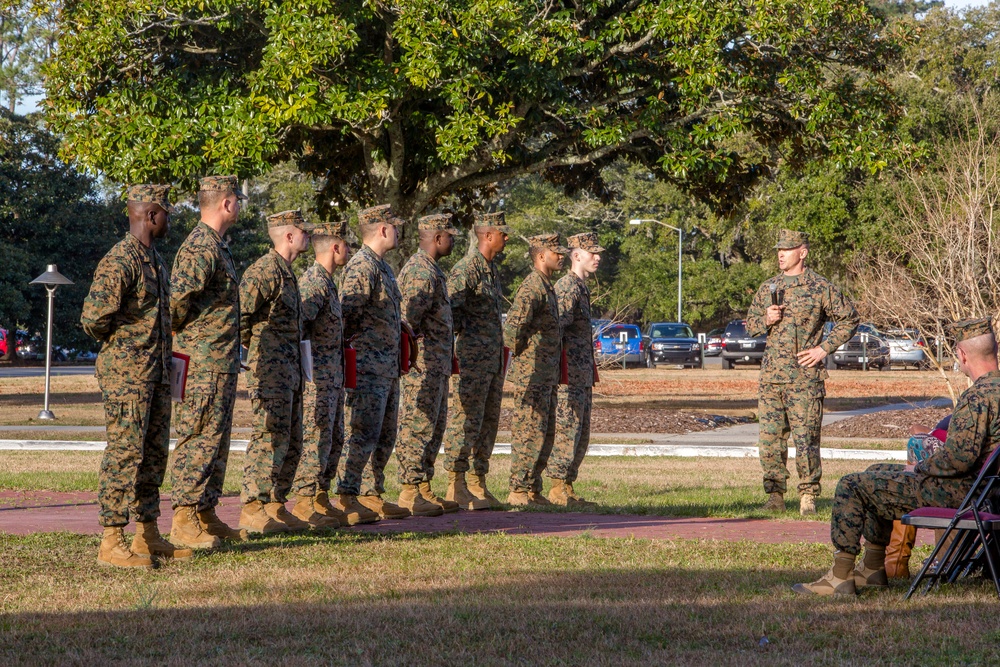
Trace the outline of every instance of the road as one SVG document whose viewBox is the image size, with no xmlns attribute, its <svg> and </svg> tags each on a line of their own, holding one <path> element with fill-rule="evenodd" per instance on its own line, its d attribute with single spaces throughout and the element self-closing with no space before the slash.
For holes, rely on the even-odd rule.
<svg viewBox="0 0 1000 667">
<path fill-rule="evenodd" d="M 39 367 L 35 366 L 28 367 L 0 367 L 0 378 L 39 377 L 44 376 L 45 372 L 44 366 Z M 51 376 L 88 375 L 94 375 L 94 366 L 53 366 L 51 370 Z"/>
</svg>

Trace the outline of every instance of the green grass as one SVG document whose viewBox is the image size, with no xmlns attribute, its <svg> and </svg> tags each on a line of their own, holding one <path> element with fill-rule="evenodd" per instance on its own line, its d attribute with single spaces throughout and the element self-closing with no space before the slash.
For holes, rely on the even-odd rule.
<svg viewBox="0 0 1000 667">
<path fill-rule="evenodd" d="M 346 533 L 324 538 L 307 536 L 258 540 L 148 572 L 101 569 L 94 561 L 98 538 L 60 534 L 0 538 L 5 563 L 0 585 L 0 656 L 4 663 L 101 665 L 122 662 L 143 664 L 506 665 L 767 665 L 992 664 L 1000 652 L 995 621 L 996 598 L 990 586 L 973 582 L 945 588 L 926 598 L 904 603 L 902 586 L 848 600 L 801 598 L 790 592 L 790 584 L 814 579 L 829 566 L 829 550 L 819 545 L 733 543 L 484 535 L 371 535 Z"/>
</svg>

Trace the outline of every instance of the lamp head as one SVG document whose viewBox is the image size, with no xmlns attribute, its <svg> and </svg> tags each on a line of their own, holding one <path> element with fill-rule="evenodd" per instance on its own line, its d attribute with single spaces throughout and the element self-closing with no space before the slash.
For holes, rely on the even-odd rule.
<svg viewBox="0 0 1000 667">
<path fill-rule="evenodd" d="M 61 285 L 73 285 L 73 281 L 64 276 L 59 272 L 56 264 L 47 265 L 46 271 L 28 284 L 40 284 L 53 287 Z"/>
</svg>

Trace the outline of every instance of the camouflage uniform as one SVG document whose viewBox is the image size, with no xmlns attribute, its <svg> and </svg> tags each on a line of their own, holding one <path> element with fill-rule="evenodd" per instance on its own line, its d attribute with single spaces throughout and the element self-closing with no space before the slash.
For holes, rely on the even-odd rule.
<svg viewBox="0 0 1000 667">
<path fill-rule="evenodd" d="M 502 288 L 494 261 L 488 261 L 478 249 L 474 248 L 454 266 L 450 274 L 447 287 L 450 298 L 456 336 L 455 351 L 460 373 L 452 377 L 448 405 L 449 419 L 444 440 L 445 456 L 444 467 L 448 472 L 469 472 L 471 455 L 475 475 L 487 475 L 498 426 L 504 381 L 503 370 Z M 477 219 L 477 226 L 492 228 L 508 234 L 511 229 L 504 224 L 503 213 L 491 213 Z"/>
<path fill-rule="evenodd" d="M 831 523 L 831 540 L 836 549 L 855 555 L 859 553 L 861 536 L 870 544 L 882 546 L 889 544 L 893 521 L 918 507 L 957 507 L 969 491 L 976 476 L 990 454 L 1000 442 L 1000 371 L 992 371 L 978 378 L 960 397 L 952 417 L 945 443 L 915 467 L 913 472 L 904 472 L 904 466 L 896 464 L 880 464 L 871 466 L 864 472 L 846 474 L 841 478 L 835 491 Z"/>
<path fill-rule="evenodd" d="M 752 302 L 747 317 L 747 331 L 750 336 L 767 335 L 767 344 L 760 371 L 760 394 L 758 411 L 760 428 L 759 450 L 764 476 L 764 493 L 786 493 L 787 467 L 787 440 L 788 435 L 796 449 L 796 464 L 799 481 L 799 494 L 821 495 L 821 476 L 820 437 L 827 372 L 822 363 L 812 368 L 801 368 L 796 357 L 798 352 L 818 346 L 831 353 L 851 338 L 858 324 L 858 316 L 853 306 L 833 284 L 810 269 L 797 276 L 778 275 L 761 285 Z M 766 310 L 771 304 L 771 284 L 783 292 L 784 314 L 779 322 L 769 327 L 765 323 Z M 823 340 L 824 324 L 830 319 L 835 323 L 827 338 Z"/>
<path fill-rule="evenodd" d="M 172 270 L 171 312 L 175 350 L 190 356 L 185 397 L 175 408 L 173 424 L 177 439 L 171 473 L 173 507 L 197 505 L 199 511 L 214 509 L 221 495 L 227 467 L 239 364 L 239 281 L 229 246 L 216 231 L 200 221 L 178 250 Z M 241 197 L 233 176 L 226 187 Z M 217 178 L 202 179 L 202 189 L 213 186 Z"/>
<path fill-rule="evenodd" d="M 575 481 L 589 446 L 595 360 L 591 321 L 590 294 L 585 282 L 573 272 L 569 272 L 556 282 L 554 289 L 558 303 L 562 343 L 567 359 L 567 385 L 558 387 L 557 393 L 556 429 L 554 443 L 548 466 L 548 476 L 571 483 Z M 567 240 L 570 249 L 577 247 L 597 254 L 605 250 L 596 243 L 596 233 L 575 235 Z"/>
<path fill-rule="evenodd" d="M 535 268 L 523 281 L 516 294 L 504 328 L 504 339 L 513 356 L 507 378 L 514 384 L 514 412 L 512 420 L 512 458 L 509 484 L 512 492 L 542 492 L 541 473 L 545 468 L 554 443 L 558 386 L 562 339 L 559 322 L 558 300 L 550 280 Z M 567 252 L 558 243 L 558 234 L 548 234 L 530 238 L 532 244 L 544 245 L 555 252 Z"/>
<path fill-rule="evenodd" d="M 303 382 L 300 353 L 302 334 L 300 298 L 297 280 L 288 262 L 272 249 L 246 270 L 240 285 L 240 334 L 243 345 L 249 347 L 247 383 L 253 414 L 253 433 L 247 449 L 242 494 L 243 504 L 255 501 L 285 503 L 302 451 L 302 400 Z M 268 217 L 268 227 L 296 226 L 309 231 L 297 210 Z"/>
<path fill-rule="evenodd" d="M 384 471 L 394 448 L 398 419 L 401 320 L 400 315 L 400 295 L 396 280 L 390 266 L 366 244 L 352 256 L 345 268 L 341 286 L 344 336 L 357 351 L 357 388 L 346 390 L 345 409 L 345 443 L 338 467 L 338 495 L 381 495 L 384 491 Z M 404 221 L 395 217 L 388 204 L 364 210 L 359 218 L 366 223 L 382 222 L 399 225 Z"/>
<path fill-rule="evenodd" d="M 139 522 L 155 521 L 160 516 L 159 493 L 168 459 L 171 404 L 170 378 L 171 350 L 169 298 L 170 289 L 167 269 L 154 247 L 146 247 L 129 232 L 99 263 L 83 307 L 81 322 L 84 332 L 103 344 L 96 363 L 96 375 L 102 392 L 108 441 L 99 472 L 100 524 L 105 527 L 126 526 L 131 518 Z M 128 201 L 157 203 L 167 211 L 171 210 L 167 198 L 169 186 L 144 185 L 130 187 Z"/>
<path fill-rule="evenodd" d="M 302 454 L 294 482 L 295 493 L 300 496 L 314 496 L 321 491 L 329 491 L 331 474 L 335 471 L 343 446 L 343 324 L 340 300 L 335 282 L 325 267 L 315 262 L 303 275 L 299 281 L 305 338 L 311 341 L 313 361 L 313 381 L 305 383 L 303 420 L 305 429 Z M 343 238 L 345 231 L 339 226 L 331 235 Z"/>
<path fill-rule="evenodd" d="M 401 378 L 400 426 L 396 453 L 399 464 L 399 480 L 401 484 L 419 484 L 433 479 L 435 462 L 440 449 L 447 421 L 448 383 L 452 368 L 453 344 L 452 314 L 447 289 L 447 278 L 432 257 L 420 248 L 401 270 L 399 279 L 403 318 L 421 339 L 417 367 Z M 458 232 L 450 224 L 450 216 L 428 216 L 428 218 L 442 218 L 446 223 L 445 230 L 454 233 Z M 421 222 L 421 229 L 431 229 L 430 224 L 425 217 Z"/>
</svg>

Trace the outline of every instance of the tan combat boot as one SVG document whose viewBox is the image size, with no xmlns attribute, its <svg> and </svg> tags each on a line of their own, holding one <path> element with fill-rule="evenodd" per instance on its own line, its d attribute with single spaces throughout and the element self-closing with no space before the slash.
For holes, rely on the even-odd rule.
<svg viewBox="0 0 1000 667">
<path fill-rule="evenodd" d="M 442 498 L 433 493 L 429 482 L 422 482 L 417 485 L 420 495 L 427 501 L 441 508 L 443 513 L 451 513 L 458 512 L 460 508 L 458 503 Z"/>
<path fill-rule="evenodd" d="M 807 493 L 802 495 L 800 498 L 800 515 L 804 516 L 809 515 L 815 515 L 816 513 L 815 496 Z"/>
<path fill-rule="evenodd" d="M 265 512 L 263 503 L 257 499 L 244 505 L 241 511 L 239 527 L 245 530 L 249 533 L 267 535 L 287 532 L 287 527 L 282 523 L 274 520 Z"/>
<path fill-rule="evenodd" d="M 582 510 L 595 509 L 599 505 L 595 502 L 589 501 L 576 494 L 572 482 L 565 482 L 566 492 L 570 500 L 569 506 L 578 509 Z"/>
<path fill-rule="evenodd" d="M 856 588 L 854 570 L 855 556 L 837 551 L 834 555 L 835 557 L 833 568 L 820 579 L 811 583 L 802 583 L 793 585 L 792 590 L 798 594 L 828 596 L 856 596 Z"/>
<path fill-rule="evenodd" d="M 217 537 L 223 540 L 244 541 L 248 541 L 248 534 L 246 530 L 239 530 L 232 528 L 218 517 L 215 508 L 196 512 L 199 524 L 203 530 L 210 535 Z"/>
<path fill-rule="evenodd" d="M 153 564 L 150 558 L 141 556 L 133 553 L 125 541 L 123 527 L 104 527 L 103 536 L 100 546 L 97 560 L 99 564 L 127 568 L 152 568 Z"/>
<path fill-rule="evenodd" d="M 530 504 L 528 492 L 522 491 L 511 491 L 508 496 L 507 501 L 508 504 L 514 506 L 527 506 Z"/>
<path fill-rule="evenodd" d="M 786 508 L 785 507 L 783 493 L 773 492 L 769 496 L 768 501 L 760 508 L 765 511 L 776 512 L 784 512 Z"/>
<path fill-rule="evenodd" d="M 346 494 L 340 494 L 334 506 L 344 514 L 349 525 L 368 524 L 380 521 L 380 517 L 377 513 L 370 510 L 359 502 L 357 496 Z"/>
<path fill-rule="evenodd" d="M 319 512 L 316 505 L 314 496 L 308 496 L 299 496 L 291 512 L 292 515 L 304 522 L 314 529 L 319 530 L 327 530 L 338 529 L 342 526 L 338 517 L 328 516 Z"/>
<path fill-rule="evenodd" d="M 478 499 L 485 499 L 489 504 L 489 508 L 498 508 L 502 505 L 497 498 L 491 494 L 488 488 L 485 474 L 480 475 L 473 473 L 469 473 L 467 479 L 467 487 L 469 492 Z"/>
<path fill-rule="evenodd" d="M 916 536 L 916 527 L 905 525 L 898 521 L 894 521 L 890 542 L 885 551 L 885 566 L 887 578 L 894 579 L 906 579 L 910 578 L 909 562 Z"/>
<path fill-rule="evenodd" d="M 178 506 L 174 511 L 170 534 L 171 541 L 176 545 L 193 549 L 207 549 L 216 548 L 221 545 L 221 539 L 206 532 L 202 528 L 196 514 L 196 506 Z"/>
<path fill-rule="evenodd" d="M 860 591 L 865 588 L 882 589 L 888 588 L 888 580 L 886 570 L 886 551 L 885 547 L 870 544 L 866 544 L 863 561 L 853 571 L 856 591 Z"/>
<path fill-rule="evenodd" d="M 284 503 L 273 501 L 264 504 L 264 511 L 271 519 L 285 526 L 287 532 L 294 533 L 307 532 L 310 528 L 310 524 L 304 521 L 287 511 Z"/>
<path fill-rule="evenodd" d="M 382 499 L 380 495 L 364 495 L 358 497 L 358 502 L 362 505 L 378 515 L 382 519 L 403 519 L 409 517 L 411 514 L 409 510 L 388 501 Z"/>
<path fill-rule="evenodd" d="M 448 474 L 449 478 L 449 482 L 445 498 L 458 504 L 460 508 L 468 510 L 478 510 L 489 509 L 491 503 L 484 498 L 479 498 L 472 494 L 466 483 L 464 472 L 456 472 L 450 471 Z"/>
<path fill-rule="evenodd" d="M 443 515 L 443 511 L 442 507 L 431 502 L 424 498 L 416 484 L 403 484 L 398 503 L 399 506 L 407 510 L 414 516 L 425 516 L 430 517 Z"/>
<path fill-rule="evenodd" d="M 532 490 L 528 492 L 528 496 L 529 504 L 535 506 L 543 506 L 545 507 L 552 506 L 552 503 L 539 491 Z"/>
<path fill-rule="evenodd" d="M 548 495 L 548 500 L 554 505 L 566 507 L 570 505 L 570 498 L 564 481 L 557 479 L 551 479 L 552 486 Z"/>
<path fill-rule="evenodd" d="M 336 518 L 343 527 L 350 525 L 346 516 L 342 511 L 334 506 L 331 502 L 327 491 L 321 491 L 314 497 L 314 504 L 317 512 L 326 516 Z"/>
<path fill-rule="evenodd" d="M 178 548 L 162 538 L 155 520 L 148 522 L 137 522 L 137 531 L 131 546 L 131 550 L 134 554 L 150 558 L 155 557 L 169 560 L 186 561 L 193 557 L 192 549 Z"/>
</svg>

